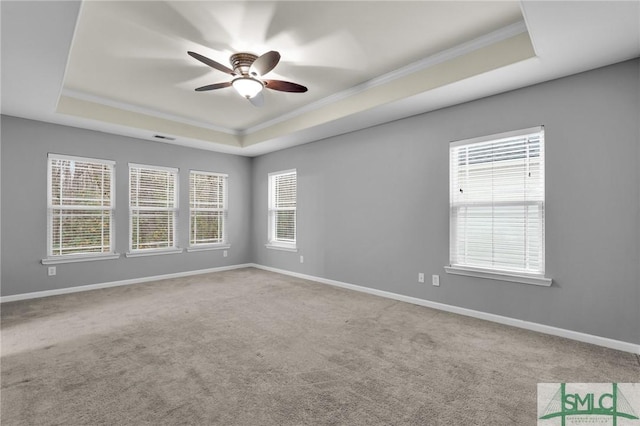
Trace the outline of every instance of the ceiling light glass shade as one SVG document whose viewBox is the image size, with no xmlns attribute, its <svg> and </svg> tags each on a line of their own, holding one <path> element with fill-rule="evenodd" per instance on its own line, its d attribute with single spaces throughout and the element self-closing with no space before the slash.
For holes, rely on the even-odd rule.
<svg viewBox="0 0 640 426">
<path fill-rule="evenodd" d="M 249 77 L 241 77 L 233 80 L 232 85 L 237 91 L 240 95 L 246 98 L 252 98 L 258 94 L 263 88 L 263 84 L 257 80 Z"/>
</svg>

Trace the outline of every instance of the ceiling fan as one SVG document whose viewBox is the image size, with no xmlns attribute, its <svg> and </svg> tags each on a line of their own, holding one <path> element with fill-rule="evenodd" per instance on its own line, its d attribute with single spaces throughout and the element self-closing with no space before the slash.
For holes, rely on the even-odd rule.
<svg viewBox="0 0 640 426">
<path fill-rule="evenodd" d="M 214 90 L 233 86 L 241 96 L 247 99 L 255 106 L 262 106 L 264 102 L 262 91 L 265 88 L 279 91 L 300 93 L 308 91 L 306 87 L 295 83 L 279 80 L 263 79 L 262 77 L 275 68 L 281 57 L 277 51 L 270 51 L 260 56 L 250 53 L 242 52 L 231 55 L 230 62 L 232 69 L 200 54 L 188 50 L 190 56 L 211 67 L 235 77 L 231 81 L 212 84 L 196 88 L 195 91 L 203 91 Z"/>
</svg>

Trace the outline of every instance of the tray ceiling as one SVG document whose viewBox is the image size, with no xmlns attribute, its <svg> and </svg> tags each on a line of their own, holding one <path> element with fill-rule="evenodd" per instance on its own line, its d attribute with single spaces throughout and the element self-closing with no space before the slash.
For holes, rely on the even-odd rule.
<svg viewBox="0 0 640 426">
<path fill-rule="evenodd" d="M 193 1 L 145 1 L 29 2 L 2 2 L 2 113 L 154 140 L 157 133 L 172 139 L 167 142 L 245 155 L 255 155 L 485 96 L 640 55 L 639 2 L 399 1 Z M 226 65 L 232 52 L 245 51 L 259 55 L 273 49 L 281 52 L 281 63 L 266 77 L 297 82 L 310 88 L 303 94 L 265 91 L 265 106 L 257 109 L 230 88 L 207 92 L 194 92 L 195 87 L 230 80 L 230 76 L 208 67 L 187 55 L 189 49 Z"/>
</svg>

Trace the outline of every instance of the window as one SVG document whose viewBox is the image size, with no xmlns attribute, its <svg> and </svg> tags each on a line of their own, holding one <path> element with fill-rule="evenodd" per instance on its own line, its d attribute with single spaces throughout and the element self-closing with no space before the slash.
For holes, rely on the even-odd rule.
<svg viewBox="0 0 640 426">
<path fill-rule="evenodd" d="M 42 263 L 53 263 L 63 259 L 67 260 L 77 258 L 104 258 L 109 255 L 114 259 L 113 223 L 114 211 L 114 162 L 110 161 L 49 154 L 48 159 L 48 244 L 47 257 Z"/>
<path fill-rule="evenodd" d="M 482 272 L 497 273 L 489 277 L 550 286 L 550 280 L 544 278 L 544 208 L 545 201 L 544 178 L 544 131 L 541 127 L 451 143 L 450 148 L 450 265 L 448 272 L 482 276 Z"/>
<path fill-rule="evenodd" d="M 269 217 L 268 228 L 268 247 L 272 248 L 289 249 L 296 250 L 296 226 L 297 182 L 297 174 L 296 170 L 290 170 L 269 174 L 268 180 L 269 189 L 268 200 L 268 213 Z"/>
<path fill-rule="evenodd" d="M 209 247 L 226 245 L 227 241 L 226 234 L 227 200 L 227 175 L 215 173 L 190 171 L 190 247 Z"/>
<path fill-rule="evenodd" d="M 177 190 L 177 169 L 153 166 L 129 164 L 129 181 L 130 229 L 130 253 L 143 252 L 167 252 L 178 251 L 176 243 L 176 222 L 178 205 Z"/>
</svg>

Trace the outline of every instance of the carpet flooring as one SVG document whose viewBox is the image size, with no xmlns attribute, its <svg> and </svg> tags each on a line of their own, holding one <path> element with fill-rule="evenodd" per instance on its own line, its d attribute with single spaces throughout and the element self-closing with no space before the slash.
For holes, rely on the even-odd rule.
<svg viewBox="0 0 640 426">
<path fill-rule="evenodd" d="M 635 355 L 333 287 L 251 268 L 2 304 L 1 417 L 2 425 L 171 425 L 204 424 L 239 425 L 536 425 L 536 387 L 538 382 L 640 382 L 640 362 Z"/>
</svg>

